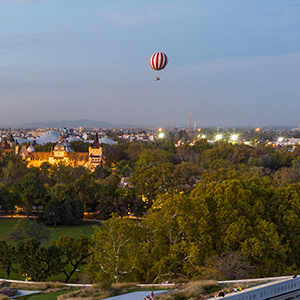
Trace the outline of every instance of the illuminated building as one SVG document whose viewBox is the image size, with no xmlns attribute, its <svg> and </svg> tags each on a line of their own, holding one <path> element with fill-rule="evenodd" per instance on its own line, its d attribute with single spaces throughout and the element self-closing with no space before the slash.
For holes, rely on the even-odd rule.
<svg viewBox="0 0 300 300">
<path fill-rule="evenodd" d="M 40 167 L 42 163 L 46 162 L 53 165 L 63 163 L 61 164 L 69 165 L 73 167 L 80 166 L 86 167 L 92 171 L 94 171 L 97 166 L 103 166 L 105 163 L 105 159 L 103 155 L 102 144 L 100 144 L 98 138 L 98 134 L 96 134 L 94 141 L 89 148 L 89 152 L 74 152 L 70 147 L 69 143 L 63 140 L 61 136 L 59 138 L 59 142 L 56 144 L 51 152 L 36 152 L 33 146 L 28 147 L 24 146 L 21 148 L 20 153 L 16 148 L 16 154 L 19 154 L 22 158 L 26 160 L 29 166 Z"/>
</svg>

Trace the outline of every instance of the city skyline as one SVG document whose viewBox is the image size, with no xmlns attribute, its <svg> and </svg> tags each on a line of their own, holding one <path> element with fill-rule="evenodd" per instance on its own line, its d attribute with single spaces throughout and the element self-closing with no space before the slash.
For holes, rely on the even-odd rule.
<svg viewBox="0 0 300 300">
<path fill-rule="evenodd" d="M 192 125 L 195 120 L 198 126 L 225 126 L 229 127 L 246 126 L 296 126 L 300 121 L 298 114 L 300 89 L 298 82 L 300 66 L 300 27 L 299 16 L 300 4 L 296 1 L 257 1 L 246 2 L 241 0 L 217 1 L 152 1 L 148 3 L 127 0 L 106 2 L 95 0 L 0 0 L 0 101 L 1 105 L 0 124 L 9 126 L 37 122 L 87 119 L 117 124 L 171 126 L 181 126 L 188 123 L 188 114 L 192 112 Z M 163 71 L 157 72 L 149 67 L 149 58 L 155 51 L 162 51 L 168 55 L 169 63 Z M 162 79 L 157 82 L 153 79 L 157 76 Z"/>
</svg>

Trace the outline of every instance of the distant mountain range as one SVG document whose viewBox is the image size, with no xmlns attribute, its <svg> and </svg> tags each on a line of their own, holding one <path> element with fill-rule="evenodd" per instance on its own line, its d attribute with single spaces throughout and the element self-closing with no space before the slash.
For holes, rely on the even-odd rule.
<svg viewBox="0 0 300 300">
<path fill-rule="evenodd" d="M 78 119 L 80 120 L 71 120 L 55 121 L 35 122 L 27 123 L 19 125 L 9 125 L 3 126 L 5 125 L 0 125 L 0 128 L 44 128 L 42 127 L 49 128 L 60 128 L 64 127 L 71 128 L 77 128 L 81 127 L 86 128 L 146 128 L 157 127 L 154 125 L 150 126 L 140 124 L 136 125 L 128 124 L 115 124 L 107 122 L 83 119 Z M 171 126 L 164 126 L 167 127 L 175 127 L 170 125 Z"/>
<path fill-rule="evenodd" d="M 18 127 L 27 128 L 39 128 L 43 127 L 52 128 L 59 128 L 63 127 L 74 128 L 82 127 L 87 128 L 110 128 L 116 126 L 112 124 L 107 122 L 100 121 L 96 121 L 84 119 L 79 119 L 81 120 L 75 120 L 71 121 L 69 120 L 57 121 L 37 122 L 29 123 L 18 126 Z"/>
<path fill-rule="evenodd" d="M 69 120 L 57 121 L 35 122 L 18 125 L 0 125 L 0 128 L 44 128 L 42 127 L 51 128 L 60 128 L 64 127 L 71 128 L 77 128 L 81 127 L 86 128 L 146 128 L 157 127 L 154 125 L 146 125 L 138 124 L 140 125 L 124 124 L 115 124 L 107 122 L 84 119 L 77 120 Z M 278 129 L 287 130 L 298 126 L 283 126 L 285 125 L 280 126 L 261 126 L 264 130 L 269 129 L 278 130 Z M 170 127 L 168 128 L 174 127 L 185 128 L 184 125 L 171 126 L 173 125 L 166 125 L 162 127 Z M 247 127 L 231 126 L 230 128 L 234 128 L 247 129 Z M 215 125 L 201 126 L 203 127 L 210 128 L 214 128 L 217 126 Z"/>
</svg>

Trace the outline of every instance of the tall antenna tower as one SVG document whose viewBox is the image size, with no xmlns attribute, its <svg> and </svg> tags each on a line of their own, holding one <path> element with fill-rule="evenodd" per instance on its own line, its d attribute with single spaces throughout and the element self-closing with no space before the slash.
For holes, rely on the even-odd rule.
<svg viewBox="0 0 300 300">
<path fill-rule="evenodd" d="M 189 118 L 188 129 L 191 129 L 191 123 L 192 113 L 189 113 Z"/>
</svg>

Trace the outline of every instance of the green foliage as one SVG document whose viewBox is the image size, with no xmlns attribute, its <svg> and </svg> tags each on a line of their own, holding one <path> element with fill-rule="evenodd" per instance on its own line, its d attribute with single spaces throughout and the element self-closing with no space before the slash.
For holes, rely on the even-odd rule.
<svg viewBox="0 0 300 300">
<path fill-rule="evenodd" d="M 173 196 L 165 195 L 158 198 L 153 205 L 146 223 L 151 241 L 148 245 L 147 250 L 147 256 L 150 262 L 155 262 L 150 267 L 150 271 L 153 277 L 158 276 L 159 280 L 166 279 L 172 280 L 181 274 L 185 274 L 191 278 L 197 274 L 197 267 L 212 250 L 211 245 L 211 239 L 208 233 L 207 220 L 208 209 L 206 203 L 198 199 L 188 197 L 181 195 L 175 195 Z"/>
<path fill-rule="evenodd" d="M 94 281 L 98 282 L 109 279 L 114 282 L 118 282 L 123 280 L 126 278 L 131 278 L 131 280 L 135 280 L 139 269 L 139 261 L 142 257 L 141 254 L 142 248 L 140 247 L 140 243 L 143 237 L 143 230 L 131 220 L 125 219 L 112 218 L 103 224 L 104 230 L 95 227 L 95 233 L 93 237 L 92 255 L 87 268 L 88 273 Z"/>
<path fill-rule="evenodd" d="M 90 144 L 89 142 L 85 142 L 80 140 L 76 141 L 71 141 L 70 144 L 70 148 L 75 152 L 88 152 L 88 147 L 89 149 Z"/>
<path fill-rule="evenodd" d="M 19 265 L 21 273 L 32 279 L 34 281 L 44 281 L 51 275 L 60 273 L 62 269 L 61 254 L 60 249 L 54 246 L 47 247 L 42 247 L 35 239 L 31 239 L 24 242 L 19 243 L 16 249 L 16 258 Z"/>
<path fill-rule="evenodd" d="M 14 246 L 7 244 L 7 242 L 5 241 L 1 241 L 0 239 L 0 269 L 4 270 L 6 273 L 6 279 L 8 279 L 10 275 L 13 264 L 16 258 L 15 255 L 15 250 Z"/>
<path fill-rule="evenodd" d="M 40 206 L 45 195 L 45 191 L 44 187 L 42 183 L 37 176 L 33 173 L 28 173 L 21 179 L 20 180 L 17 185 L 17 189 L 20 195 L 21 203 L 27 217 L 32 214 L 31 213 L 34 205 L 35 206 Z"/>
<path fill-rule="evenodd" d="M 50 232 L 46 229 L 45 225 L 38 223 L 32 222 L 28 222 L 28 220 L 23 219 L 19 219 L 16 223 L 12 231 L 8 234 L 9 238 L 10 239 L 19 242 L 23 241 L 27 239 L 34 239 L 41 243 L 49 241 Z"/>
<path fill-rule="evenodd" d="M 67 235 L 76 239 L 77 239 L 83 234 L 90 239 L 94 232 L 94 226 L 100 226 L 100 222 L 94 223 L 96 222 L 86 221 L 88 222 L 83 222 L 79 225 L 70 226 L 64 225 L 57 226 L 55 229 L 53 226 L 46 226 L 46 230 L 50 232 L 49 240 L 58 240 L 60 236 Z M 21 219 L 13 218 L 0 218 L 0 240 L 4 240 L 9 241 L 8 236 L 11 231 L 13 231 L 17 223 Z M 25 222 L 31 224 L 37 224 L 35 220 L 30 219 Z M 16 243 L 13 240 L 12 243 Z M 43 244 L 49 244 L 49 242 Z M 26 225 L 30 228 L 30 226 Z"/>
<path fill-rule="evenodd" d="M 51 152 L 56 144 L 57 143 L 53 143 L 49 142 L 50 143 L 47 143 L 43 145 L 37 144 L 34 146 L 36 150 L 36 151 L 41 152 Z"/>
<path fill-rule="evenodd" d="M 147 150 L 140 154 L 139 157 L 138 161 L 135 163 L 136 167 L 142 167 L 144 166 L 149 167 L 158 165 L 164 163 L 168 163 L 172 162 L 173 156 L 171 153 L 163 150 L 151 150 L 147 149 Z"/>
<path fill-rule="evenodd" d="M 116 162 L 115 166 L 118 174 L 124 177 L 129 177 L 130 175 L 133 171 L 133 169 L 129 161 L 125 160 L 121 160 L 117 162 Z"/>
<path fill-rule="evenodd" d="M 174 137 L 174 139 L 175 143 L 179 142 L 184 143 L 186 143 L 189 139 L 188 133 L 184 130 L 180 130 L 178 131 L 177 131 Z"/>
<path fill-rule="evenodd" d="M 83 208 L 80 199 L 76 198 L 73 199 L 69 198 L 63 201 L 59 201 L 58 199 L 54 198 L 49 201 L 45 206 L 43 211 L 40 216 L 39 220 L 44 223 L 48 225 L 52 224 L 55 228 L 58 225 L 79 225 L 83 217 Z"/>
<path fill-rule="evenodd" d="M 90 254 L 89 251 L 90 242 L 86 236 L 81 235 L 79 239 L 75 239 L 71 237 L 67 236 L 61 236 L 57 242 L 55 242 L 55 246 L 59 248 L 61 252 L 62 262 L 62 266 L 65 266 L 63 271 L 66 276 L 65 281 L 67 283 L 78 268 L 86 263 L 86 260 Z M 67 266 L 71 266 L 71 269 L 68 270 Z"/>
<path fill-rule="evenodd" d="M 300 160 L 298 148 L 294 152 L 260 145 L 256 147 L 221 142 L 210 144 L 205 140 L 198 140 L 192 147 L 187 143 L 175 147 L 171 132 L 169 137 L 156 143 L 128 143 L 104 146 L 107 163 L 105 168 L 98 168 L 93 174 L 83 167 L 42 164 L 40 168 L 27 168 L 25 162 L 17 156 L 8 154 L 0 157 L 0 209 L 13 215 L 17 206 L 23 209 L 28 217 L 35 213 L 39 216 L 39 221 L 52 226 L 57 238 L 60 232 L 59 224 L 75 226 L 81 222 L 84 211 L 92 213 L 102 220 L 108 220 L 94 235 L 92 245 L 82 241 L 83 255 L 71 248 L 80 240 L 79 233 L 74 240 L 61 240 L 61 245 L 51 249 L 39 243 L 43 238 L 41 227 L 20 222 L 12 235 L 19 240 L 23 248 L 18 248 L 20 268 L 36 279 L 47 278 L 56 272 L 64 272 L 67 279 L 80 257 L 94 253 L 89 257 L 85 257 L 80 264 L 88 261 L 88 273 L 94 281 L 104 280 L 115 281 L 131 280 L 150 282 L 164 279 L 168 280 L 198 278 L 209 278 L 226 279 L 253 276 L 273 276 L 300 269 L 299 238 Z M 192 133 L 183 131 L 177 133 L 176 139 L 193 140 Z M 63 267 L 59 269 L 49 257 L 52 252 Z M 122 218 L 129 214 L 143 217 L 135 221 Z M 38 273 L 32 269 L 37 260 L 41 265 Z M 121 177 L 127 177 L 128 185 L 120 185 Z M 1 252 L 6 253 L 9 245 L 1 244 Z M 76 257 L 70 260 L 67 249 L 73 252 Z M 28 265 L 20 261 L 21 257 L 28 260 Z M 25 256 L 23 249 L 27 249 L 31 256 Z M 86 144 L 78 143 L 78 150 Z"/>
<path fill-rule="evenodd" d="M 192 150 L 198 153 L 201 153 L 206 150 L 214 148 L 213 147 L 213 145 L 209 144 L 207 140 L 208 139 L 200 139 L 199 141 L 195 142 L 196 143 L 192 146 Z"/>
<path fill-rule="evenodd" d="M 8 185 L 1 183 L 0 184 L 0 203 L 1 209 L 7 211 L 5 212 L 9 212 L 9 211 L 13 213 L 15 208 L 15 204 L 17 203 L 16 199 L 17 199 L 16 193 L 14 193 L 14 190 Z"/>
<path fill-rule="evenodd" d="M 2 182 L 6 184 L 12 185 L 25 175 L 28 171 L 26 165 L 26 163 L 20 158 L 22 157 L 9 153 L 8 152 L 5 156 L 1 155 L 0 156 L 0 182 Z"/>
<path fill-rule="evenodd" d="M 172 186 L 172 175 L 174 171 L 174 165 L 170 163 L 163 163 L 156 166 L 149 168 L 145 166 L 137 168 L 135 172 L 130 176 L 130 182 L 134 187 L 136 194 L 144 197 L 146 203 L 146 207 L 149 207 L 152 203 L 156 196 L 162 193 L 164 193 L 170 190 Z"/>
</svg>

